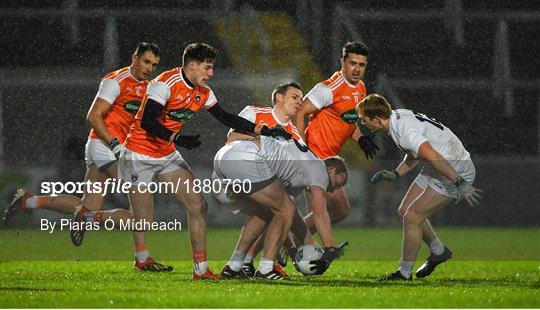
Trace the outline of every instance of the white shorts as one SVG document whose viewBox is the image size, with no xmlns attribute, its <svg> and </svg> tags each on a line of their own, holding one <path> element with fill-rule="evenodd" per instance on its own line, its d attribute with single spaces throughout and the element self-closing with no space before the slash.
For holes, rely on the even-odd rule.
<svg viewBox="0 0 540 310">
<path fill-rule="evenodd" d="M 112 151 L 109 147 L 103 140 L 99 139 L 88 139 L 88 140 L 85 146 L 85 158 L 86 166 L 88 167 L 93 164 L 95 164 L 99 171 L 103 172 L 111 165 L 117 160 Z"/>
<path fill-rule="evenodd" d="M 241 180 L 239 181 L 249 180 L 251 187 L 251 192 L 243 194 L 249 194 L 257 191 L 267 186 L 278 178 L 266 159 L 262 154 L 260 148 L 253 142 L 245 140 L 239 140 L 228 144 L 223 147 L 216 153 L 213 164 L 215 174 L 219 179 Z"/>
<path fill-rule="evenodd" d="M 428 186 L 442 195 L 457 199 L 458 195 L 457 189 L 452 181 L 435 170 L 431 165 L 428 164 L 423 167 L 421 172 L 413 182 L 424 190 Z M 471 184 L 474 182 L 476 173 L 474 164 L 471 160 L 460 162 L 459 167 L 454 167 L 459 175 L 464 179 Z"/>
<path fill-rule="evenodd" d="M 190 169 L 186 161 L 182 157 L 179 152 L 175 150 L 174 152 L 166 156 L 159 158 L 157 158 L 135 152 L 125 148 L 122 151 L 119 162 L 119 178 L 125 182 L 129 182 L 133 184 L 148 183 L 155 181 L 157 176 L 178 170 L 182 168 L 190 171 Z"/>
</svg>

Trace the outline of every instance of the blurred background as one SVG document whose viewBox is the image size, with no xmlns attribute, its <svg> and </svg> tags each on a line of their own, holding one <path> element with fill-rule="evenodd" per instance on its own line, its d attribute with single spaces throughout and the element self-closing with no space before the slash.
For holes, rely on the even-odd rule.
<svg viewBox="0 0 540 310">
<path fill-rule="evenodd" d="M 301 83 L 305 94 L 316 84 L 339 69 L 340 47 L 349 40 L 361 41 L 370 47 L 369 63 L 365 77 L 368 93 L 379 92 L 388 98 L 394 106 L 412 109 L 438 119 L 454 131 L 470 152 L 477 168 L 476 185 L 486 192 L 482 206 L 474 209 L 462 204 L 447 207 L 432 220 L 437 225 L 514 226 L 538 226 L 540 218 L 540 124 L 540 39 L 540 3 L 536 1 L 447 0 L 443 1 L 321 1 L 166 1 L 47 0 L 35 1 L 3 0 L 0 5 L 1 28 L 0 89 L 0 178 L 1 206 L 5 209 L 17 187 L 22 186 L 37 194 L 42 181 L 82 181 L 85 175 L 84 152 L 88 128 L 85 118 L 103 75 L 131 63 L 131 55 L 139 41 L 153 41 L 161 47 L 161 62 L 157 73 L 180 65 L 182 49 L 190 42 L 207 42 L 220 50 L 213 79 L 209 82 L 220 102 L 227 110 L 237 113 L 247 104 L 270 105 L 271 90 L 280 82 L 295 80 Z M 394 184 L 369 185 L 368 180 L 376 170 L 394 168 L 403 156 L 385 135 L 375 138 L 381 149 L 375 160 L 367 161 L 356 143 L 346 143 L 342 153 L 352 170 L 347 189 L 352 208 L 348 218 L 339 226 L 400 226 L 395 210 L 416 172 Z M 202 134 L 203 145 L 194 151 L 182 150 L 183 155 L 199 178 L 210 178 L 214 154 L 223 145 L 227 129 L 208 113 L 200 112 L 184 128 L 186 134 Z M 207 194 L 210 225 L 236 227 L 243 220 L 222 208 Z M 185 212 L 165 195 L 156 195 L 156 220 L 185 219 Z M 20 226 L 38 222 L 40 217 L 59 218 L 54 212 L 38 211 L 17 219 Z M 126 197 L 115 195 L 108 200 L 107 208 L 129 207 Z"/>
</svg>

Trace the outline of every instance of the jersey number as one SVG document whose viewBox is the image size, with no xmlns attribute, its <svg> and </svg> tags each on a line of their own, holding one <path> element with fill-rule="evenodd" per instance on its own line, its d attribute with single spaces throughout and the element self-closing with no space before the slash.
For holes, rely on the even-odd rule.
<svg viewBox="0 0 540 310">
<path fill-rule="evenodd" d="M 431 118 L 425 115 L 425 114 L 414 112 L 415 117 L 420 121 L 423 122 L 428 122 L 434 126 L 440 129 L 440 130 L 444 130 L 442 123 L 433 118 Z"/>
</svg>

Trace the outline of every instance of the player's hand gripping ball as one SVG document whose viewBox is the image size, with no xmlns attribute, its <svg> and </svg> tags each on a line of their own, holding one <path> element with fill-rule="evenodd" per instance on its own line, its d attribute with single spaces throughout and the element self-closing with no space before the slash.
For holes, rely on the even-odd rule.
<svg viewBox="0 0 540 310">
<path fill-rule="evenodd" d="M 316 244 L 311 245 L 304 245 L 298 248 L 293 260 L 295 266 L 298 271 L 305 275 L 312 275 L 316 273 L 316 270 L 313 270 L 313 265 L 311 261 L 318 260 L 323 256 L 324 250 L 323 248 Z"/>
</svg>

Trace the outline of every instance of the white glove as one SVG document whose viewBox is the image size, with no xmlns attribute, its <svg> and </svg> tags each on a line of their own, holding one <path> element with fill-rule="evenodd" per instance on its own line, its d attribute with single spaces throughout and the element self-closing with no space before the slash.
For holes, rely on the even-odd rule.
<svg viewBox="0 0 540 310">
<path fill-rule="evenodd" d="M 459 177 L 455 184 L 458 191 L 458 197 L 456 203 L 457 204 L 463 199 L 472 207 L 479 206 L 482 198 L 483 191 L 477 188 L 473 187 L 470 183 L 463 179 L 464 178 Z"/>
</svg>

